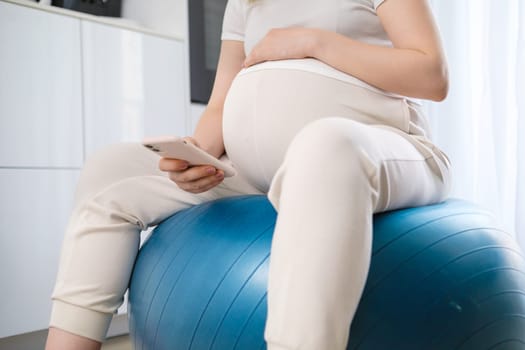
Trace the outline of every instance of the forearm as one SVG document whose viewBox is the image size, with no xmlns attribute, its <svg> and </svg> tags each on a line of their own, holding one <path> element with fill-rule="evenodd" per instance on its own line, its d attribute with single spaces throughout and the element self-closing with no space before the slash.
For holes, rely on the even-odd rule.
<svg viewBox="0 0 525 350">
<path fill-rule="evenodd" d="M 197 141 L 200 147 L 212 155 L 218 158 L 224 154 L 224 146 L 222 128 L 222 111 L 217 108 L 206 108 L 198 123 L 193 136 Z"/>
<path fill-rule="evenodd" d="M 224 102 L 233 80 L 241 68 L 241 65 L 245 58 L 244 49 L 244 43 L 240 41 L 226 40 L 221 43 L 221 51 L 218 64 L 217 71 L 212 92 L 207 106 L 197 125 L 193 138 L 198 142 L 200 147 L 212 155 L 218 158 L 222 156 L 225 152 L 223 139 L 222 124 L 222 118 Z"/>
<path fill-rule="evenodd" d="M 313 29 L 312 35 L 315 39 L 311 47 L 311 56 L 341 71 L 345 72 L 381 89 L 407 96 L 435 100 L 441 100 L 447 95 L 448 82 L 446 65 L 439 54 L 432 54 L 413 49 L 404 49 L 378 46 L 356 41 L 335 32 Z"/>
</svg>

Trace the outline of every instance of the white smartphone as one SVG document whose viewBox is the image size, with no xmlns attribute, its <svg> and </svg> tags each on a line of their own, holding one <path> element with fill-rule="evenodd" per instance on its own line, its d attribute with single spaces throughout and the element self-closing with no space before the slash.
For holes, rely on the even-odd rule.
<svg viewBox="0 0 525 350">
<path fill-rule="evenodd" d="M 218 169 L 224 171 L 225 177 L 235 176 L 236 172 L 234 168 L 228 164 L 218 159 L 192 144 L 179 137 L 173 136 L 161 136 L 159 137 L 153 137 L 145 138 L 142 143 L 145 147 L 163 157 L 170 158 L 181 159 L 187 161 L 191 166 L 200 165 L 211 165 Z"/>
</svg>

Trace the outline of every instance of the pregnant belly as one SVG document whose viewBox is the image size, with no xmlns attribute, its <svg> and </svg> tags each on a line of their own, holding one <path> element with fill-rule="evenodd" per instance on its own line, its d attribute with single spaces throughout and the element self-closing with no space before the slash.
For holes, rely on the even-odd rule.
<svg viewBox="0 0 525 350">
<path fill-rule="evenodd" d="M 405 104 L 402 99 L 389 97 L 372 92 L 362 87 L 318 74 L 299 70 L 283 69 L 267 69 L 245 73 L 241 72 L 234 80 L 226 98 L 223 114 L 223 130 L 226 152 L 238 171 L 260 190 L 266 192 L 274 175 L 284 158 L 287 149 L 294 136 L 307 124 L 321 118 L 338 116 L 369 124 L 385 124 L 400 128 L 408 128 L 408 121 Z"/>
</svg>

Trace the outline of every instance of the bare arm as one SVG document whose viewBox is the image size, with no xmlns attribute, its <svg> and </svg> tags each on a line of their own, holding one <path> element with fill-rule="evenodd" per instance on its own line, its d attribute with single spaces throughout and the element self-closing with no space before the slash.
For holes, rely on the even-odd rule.
<svg viewBox="0 0 525 350">
<path fill-rule="evenodd" d="M 248 56 L 245 62 L 246 66 L 268 60 L 313 57 L 381 89 L 408 96 L 440 101 L 446 97 L 448 90 L 448 76 L 446 63 L 437 28 L 426 0 L 386 0 L 377 10 L 377 14 L 393 44 L 392 48 L 362 43 L 334 32 L 309 28 L 286 28 L 272 30 L 254 49 Z"/>
<path fill-rule="evenodd" d="M 222 117 L 224 102 L 228 91 L 234 78 L 241 69 L 245 58 L 243 42 L 237 41 L 223 41 L 221 47 L 221 51 L 215 80 L 211 96 L 208 104 L 197 126 L 193 136 L 197 141 L 199 146 L 211 154 L 218 158 L 224 153 L 224 147 L 222 131 Z"/>
<path fill-rule="evenodd" d="M 223 41 L 221 47 L 221 51 L 215 80 L 210 100 L 196 128 L 193 138 L 189 138 L 201 148 L 218 158 L 224 153 L 224 146 L 222 130 L 222 118 L 224 101 L 234 78 L 241 69 L 245 58 L 243 42 L 237 41 Z M 224 178 L 224 174 L 222 170 L 218 170 L 211 166 L 206 165 L 200 166 L 188 167 L 188 163 L 184 160 L 161 158 L 159 165 L 160 169 L 169 173 L 170 179 L 176 183 L 181 189 L 193 193 L 199 193 L 204 192 L 218 185 Z"/>
</svg>

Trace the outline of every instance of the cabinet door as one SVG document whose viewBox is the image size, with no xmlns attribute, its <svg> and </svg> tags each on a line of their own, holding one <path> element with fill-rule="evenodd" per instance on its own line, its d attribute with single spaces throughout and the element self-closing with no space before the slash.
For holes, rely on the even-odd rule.
<svg viewBox="0 0 525 350">
<path fill-rule="evenodd" d="M 82 27 L 85 105 L 85 124 L 86 152 L 90 153 L 108 144 L 125 141 L 139 142 L 145 135 L 152 136 L 164 134 L 186 134 L 189 104 L 187 95 L 186 72 L 183 42 L 86 21 L 82 21 Z"/>
<path fill-rule="evenodd" d="M 0 291 L 0 338 L 37 330 L 48 328 L 51 306 L 51 295 L 57 272 L 60 248 L 69 214 L 71 210 L 74 190 L 79 171 L 71 170 L 58 170 L 26 169 L 22 170 L 0 169 L 0 224 L 0 280 L 2 284 Z"/>
<path fill-rule="evenodd" d="M 6 167 L 79 167 L 82 163 L 82 136 L 80 46 L 80 21 L 75 19 L 5 2 L 0 3 L 0 165 Z"/>
</svg>

